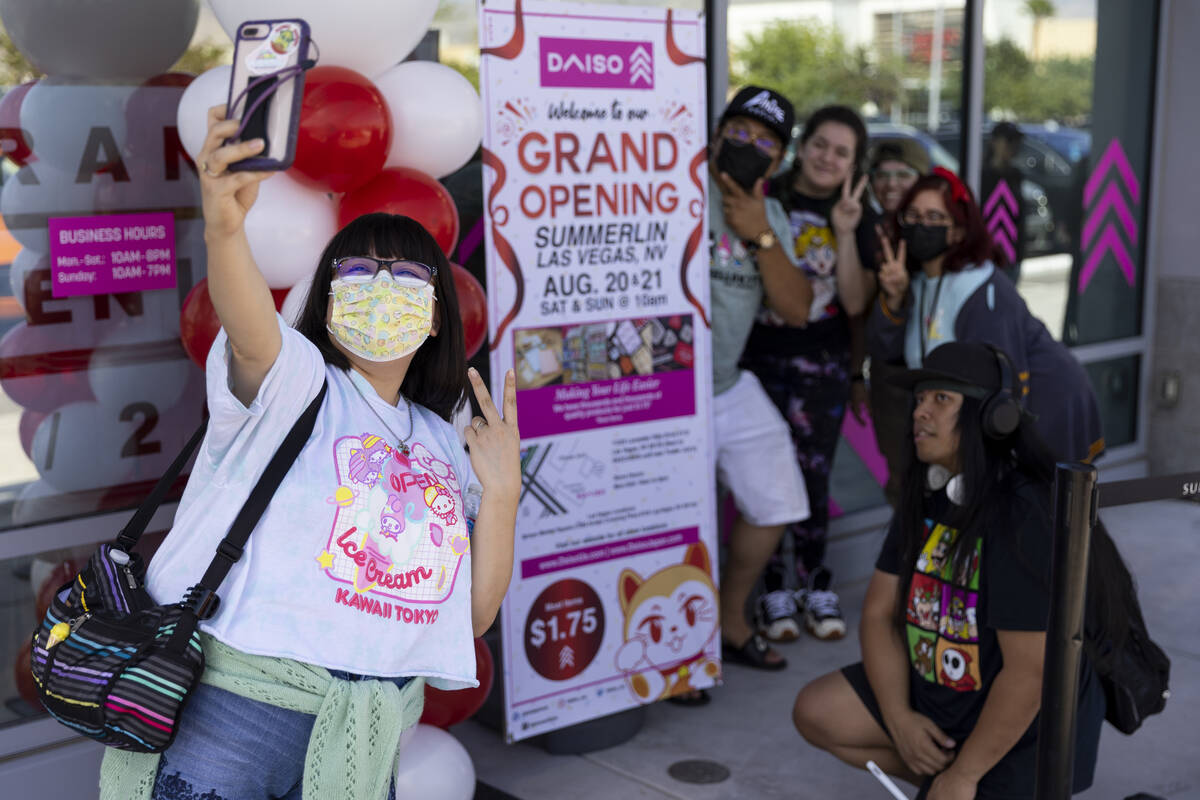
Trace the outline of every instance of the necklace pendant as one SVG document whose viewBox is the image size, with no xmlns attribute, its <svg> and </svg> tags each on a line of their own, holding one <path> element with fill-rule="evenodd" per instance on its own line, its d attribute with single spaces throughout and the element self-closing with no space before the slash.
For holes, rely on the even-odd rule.
<svg viewBox="0 0 1200 800">
<path fill-rule="evenodd" d="M 397 444 L 397 449 L 403 456 L 408 457 L 410 454 L 410 450 L 406 443 L 401 442 Z"/>
</svg>

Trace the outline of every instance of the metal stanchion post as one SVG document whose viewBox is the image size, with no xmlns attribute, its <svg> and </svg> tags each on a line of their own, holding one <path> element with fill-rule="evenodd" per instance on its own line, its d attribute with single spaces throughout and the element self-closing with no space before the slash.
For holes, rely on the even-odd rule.
<svg viewBox="0 0 1200 800">
<path fill-rule="evenodd" d="M 1083 646 L 1086 587 L 1090 542 L 1097 506 L 1097 471 L 1092 465 L 1059 463 L 1056 470 L 1055 487 L 1052 591 L 1045 652 L 1037 757 L 1035 800 L 1066 800 L 1071 794 L 1079 675 Z"/>
</svg>

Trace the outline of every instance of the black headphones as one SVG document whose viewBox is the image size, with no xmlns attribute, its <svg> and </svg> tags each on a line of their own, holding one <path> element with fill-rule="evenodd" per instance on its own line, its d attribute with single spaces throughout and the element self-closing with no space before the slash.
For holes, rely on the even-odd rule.
<svg viewBox="0 0 1200 800">
<path fill-rule="evenodd" d="M 1019 426 L 1023 411 L 1017 396 L 1019 390 L 1013 365 L 1006 353 L 991 344 L 987 344 L 988 349 L 994 354 L 1000 373 L 1000 387 L 983 400 L 981 412 L 981 425 L 984 432 L 989 438 L 1000 440 L 1006 438 L 1016 431 Z"/>
</svg>

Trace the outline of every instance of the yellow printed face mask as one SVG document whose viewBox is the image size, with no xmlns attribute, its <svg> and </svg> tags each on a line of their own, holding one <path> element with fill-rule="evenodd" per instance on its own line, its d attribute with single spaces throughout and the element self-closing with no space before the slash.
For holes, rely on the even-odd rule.
<svg viewBox="0 0 1200 800">
<path fill-rule="evenodd" d="M 409 355 L 419 348 L 431 331 L 434 297 L 433 285 L 429 283 L 417 285 L 405 280 L 395 280 L 389 273 L 381 273 L 372 280 L 360 281 L 333 280 L 331 285 L 332 309 L 328 330 L 349 351 L 365 359 L 376 362 L 386 362 Z"/>
</svg>

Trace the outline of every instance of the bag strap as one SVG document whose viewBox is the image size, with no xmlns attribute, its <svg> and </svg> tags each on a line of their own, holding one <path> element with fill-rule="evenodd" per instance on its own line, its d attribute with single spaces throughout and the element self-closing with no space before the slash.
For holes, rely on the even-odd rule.
<svg viewBox="0 0 1200 800">
<path fill-rule="evenodd" d="M 160 505 L 187 463 L 200 444 L 206 432 L 208 421 L 207 416 L 201 423 L 190 439 L 117 537 L 115 544 L 118 548 L 128 553 L 134 547 Z"/>
<path fill-rule="evenodd" d="M 228 533 L 219 544 L 212 560 L 200 581 L 188 591 L 184 604 L 192 609 L 199 620 L 208 619 L 216 612 L 219 602 L 216 592 L 232 567 L 241 557 L 246 543 L 273 496 L 310 437 L 328 387 L 325 381 L 316 396 L 294 424 L 270 461 L 231 525 Z"/>
</svg>

